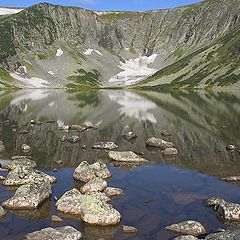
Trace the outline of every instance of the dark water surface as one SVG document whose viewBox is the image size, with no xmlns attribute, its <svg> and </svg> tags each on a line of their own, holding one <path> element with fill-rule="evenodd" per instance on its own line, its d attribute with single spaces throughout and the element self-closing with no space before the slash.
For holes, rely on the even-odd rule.
<svg viewBox="0 0 240 240">
<path fill-rule="evenodd" d="M 70 94 L 57 90 L 29 90 L 0 95 L 0 122 L 11 121 L 0 124 L 0 140 L 4 141 L 6 152 L 0 156 L 1 159 L 7 159 L 16 154 L 21 155 L 21 146 L 24 142 L 32 147 L 31 155 L 38 165 L 39 169 L 57 177 L 57 183 L 52 187 L 54 196 L 60 197 L 64 192 L 78 186 L 72 177 L 73 172 L 80 162 L 86 160 L 91 163 L 101 160 L 107 163 L 113 176 L 108 182 L 109 186 L 119 187 L 123 189 L 125 194 L 113 200 L 113 204 L 122 215 L 122 224 L 132 225 L 138 228 L 139 232 L 134 235 L 123 234 L 120 226 L 108 227 L 94 227 L 85 224 L 78 219 L 70 218 L 56 212 L 53 199 L 34 211 L 10 211 L 4 218 L 0 219 L 0 240 L 12 240 L 21 239 L 23 235 L 50 226 L 55 227 L 67 225 L 71 225 L 82 232 L 85 239 L 93 240 L 102 238 L 106 240 L 115 239 L 157 239 L 162 240 L 171 239 L 177 234 L 164 230 L 164 226 L 184 220 L 199 220 L 211 233 L 219 228 L 230 228 L 217 220 L 211 209 L 204 207 L 203 202 L 208 197 L 217 196 L 233 202 L 240 202 L 240 186 L 223 182 L 218 178 L 234 175 L 240 175 L 240 156 L 237 152 L 233 153 L 225 151 L 227 145 L 232 144 L 240 147 L 240 92 L 236 91 L 220 92 L 182 92 L 170 93 L 113 91 L 87 92 Z M 138 152 L 143 152 L 146 159 L 150 160 L 150 164 L 137 167 L 121 167 L 111 166 L 106 151 L 91 150 L 91 145 L 98 141 L 113 141 L 120 146 L 119 150 L 130 150 Z M 163 157 L 161 152 L 145 148 L 145 141 L 152 136 L 160 137 L 174 142 L 179 151 L 177 159 L 168 159 Z M 71 132 L 65 133 L 57 130 L 58 124 L 82 124 L 87 121 L 99 126 L 97 130 L 92 129 L 82 133 Z M 76 144 L 61 142 L 60 137 L 67 135 L 81 135 L 81 142 Z M 0 202 L 4 201 L 13 195 L 13 191 L 0 184 Z M 135 143 L 128 143 L 121 135 L 132 129 L 138 136 Z M 65 220 L 61 223 L 51 223 L 51 214 L 57 214 Z M 24 129 L 31 130 L 28 134 L 19 134 L 12 130 L 16 124 L 20 125 L 17 131 Z M 174 134 L 170 137 L 161 137 L 161 131 L 165 129 Z M 44 124 L 31 126 L 26 124 L 32 120 L 40 120 Z M 62 159 L 63 163 L 60 167 L 54 161 Z M 58 172 L 52 172 L 55 167 L 59 168 Z M 81 148 L 85 144 L 87 149 Z"/>
</svg>

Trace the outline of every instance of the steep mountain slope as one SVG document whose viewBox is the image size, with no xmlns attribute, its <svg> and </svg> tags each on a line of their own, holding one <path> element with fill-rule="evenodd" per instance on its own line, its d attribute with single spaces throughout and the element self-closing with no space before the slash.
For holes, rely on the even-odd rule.
<svg viewBox="0 0 240 240">
<path fill-rule="evenodd" d="M 240 11 L 239 0 L 207 0 L 197 4 L 179 8 L 166 10 L 139 12 L 98 12 L 72 7 L 57 6 L 45 3 L 35 5 L 16 14 L 0 18 L 0 76 L 2 84 L 15 85 L 21 87 L 77 87 L 81 88 L 85 87 L 129 85 L 144 79 L 167 66 L 174 64 L 181 59 L 205 48 L 210 50 L 210 45 L 238 25 L 240 19 L 239 15 Z M 153 85 L 161 84 L 162 80 L 156 80 L 155 74 Z M 162 82 L 170 83 L 173 79 Z"/>
</svg>

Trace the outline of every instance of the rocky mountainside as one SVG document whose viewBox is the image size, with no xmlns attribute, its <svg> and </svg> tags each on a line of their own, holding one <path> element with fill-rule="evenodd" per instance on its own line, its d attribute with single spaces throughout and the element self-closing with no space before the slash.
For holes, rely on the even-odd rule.
<svg viewBox="0 0 240 240">
<path fill-rule="evenodd" d="M 169 84 L 179 87 L 214 86 L 235 86 L 238 81 L 238 65 L 240 48 L 238 42 L 239 36 L 240 7 L 239 0 L 206 0 L 197 4 L 173 9 L 141 12 L 99 12 L 73 7 L 65 7 L 42 3 L 23 10 L 16 14 L 0 16 L 0 87 L 13 87 L 11 86 L 38 88 L 47 87 L 63 87 L 80 88 L 104 86 L 114 86 L 131 85 L 143 80 L 140 84 L 145 87 L 160 85 L 169 86 Z"/>
</svg>

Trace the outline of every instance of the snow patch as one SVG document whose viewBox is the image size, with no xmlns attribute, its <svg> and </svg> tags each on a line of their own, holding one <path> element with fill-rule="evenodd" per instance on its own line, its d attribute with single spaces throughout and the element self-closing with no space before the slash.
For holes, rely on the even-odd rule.
<svg viewBox="0 0 240 240">
<path fill-rule="evenodd" d="M 41 79 L 42 78 L 33 77 L 27 78 L 29 77 L 23 77 L 19 75 L 19 73 L 15 72 L 17 73 L 10 73 L 10 76 L 15 79 L 23 83 L 29 88 L 46 88 L 49 83 L 45 80 Z"/>
<path fill-rule="evenodd" d="M 5 8 L 0 8 L 0 15 L 6 15 L 15 14 L 20 12 L 25 9 L 19 9 Z"/>
<path fill-rule="evenodd" d="M 157 70 L 152 68 L 149 68 L 148 65 L 154 62 L 158 54 L 154 54 L 148 57 L 146 56 L 141 56 L 137 57 L 139 58 L 126 60 L 126 62 L 125 63 L 121 62 L 119 68 L 123 70 L 123 71 L 116 75 L 112 77 L 109 81 L 110 83 L 114 83 L 117 85 L 130 85 L 135 83 L 146 78 L 147 77 L 152 75 L 157 72 Z"/>
<path fill-rule="evenodd" d="M 101 57 L 102 55 L 102 53 L 97 50 L 93 49 L 88 49 L 83 53 L 86 55 L 90 55 L 94 52 L 100 55 Z"/>
<path fill-rule="evenodd" d="M 57 58 L 58 57 L 62 56 L 64 52 L 63 51 L 62 49 L 58 49 L 56 53 Z"/>
<path fill-rule="evenodd" d="M 153 113 L 150 112 L 150 110 L 157 108 L 157 105 L 151 101 L 148 100 L 136 94 L 131 92 L 121 91 L 114 91 L 109 94 L 109 98 L 113 101 L 120 105 L 120 107 L 118 110 L 121 116 L 123 115 L 123 116 L 136 119 L 139 121 L 148 121 L 152 123 L 157 123 L 157 120 Z"/>
<path fill-rule="evenodd" d="M 48 74 L 52 75 L 56 74 L 52 71 L 48 71 Z"/>
</svg>

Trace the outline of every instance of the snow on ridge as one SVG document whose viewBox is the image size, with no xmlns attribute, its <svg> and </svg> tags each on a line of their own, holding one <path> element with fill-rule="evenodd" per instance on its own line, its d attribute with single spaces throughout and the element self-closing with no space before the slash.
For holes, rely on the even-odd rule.
<svg viewBox="0 0 240 240">
<path fill-rule="evenodd" d="M 59 48 L 58 50 L 57 48 L 56 56 L 58 57 L 62 56 L 64 52 L 63 51 L 63 50 Z"/>
<path fill-rule="evenodd" d="M 148 65 L 154 62 L 158 54 L 154 54 L 148 57 L 146 56 L 139 56 L 138 58 L 126 60 L 126 62 L 125 63 L 121 62 L 119 68 L 123 70 L 123 71 L 116 75 L 112 77 L 109 81 L 111 83 L 117 83 L 125 85 L 130 85 L 146 78 L 147 77 L 152 75 L 158 71 L 156 70 L 148 67 Z"/>
<path fill-rule="evenodd" d="M 101 57 L 102 55 L 103 54 L 99 51 L 94 49 L 87 49 L 84 53 L 84 55 L 90 55 L 94 52 L 100 55 Z"/>
<path fill-rule="evenodd" d="M 15 14 L 20 12 L 25 9 L 20 9 L 6 8 L 0 7 L 0 15 L 6 15 Z"/>
</svg>

